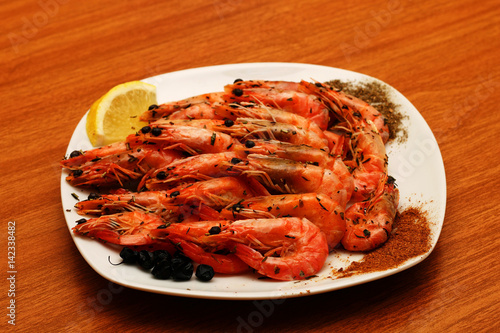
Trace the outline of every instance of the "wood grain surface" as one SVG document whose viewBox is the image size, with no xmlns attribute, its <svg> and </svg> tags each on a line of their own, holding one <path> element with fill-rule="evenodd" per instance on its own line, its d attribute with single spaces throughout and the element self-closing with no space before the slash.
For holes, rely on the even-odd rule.
<svg viewBox="0 0 500 333">
<path fill-rule="evenodd" d="M 0 196 L 1 237 L 0 330 L 60 332 L 139 332 L 305 332 L 487 332 L 500 331 L 500 296 L 498 259 L 500 239 L 496 230 L 498 223 L 500 152 L 497 136 L 500 131 L 500 6 L 496 0 L 422 1 L 400 0 L 351 1 L 347 2 L 321 0 L 301 1 L 212 0 L 202 1 L 19 0 L 0 2 L 1 29 L 0 52 L 2 106 L 0 110 L 1 137 Z M 419 110 L 436 136 L 445 163 L 448 193 L 446 215 L 440 239 L 434 251 L 425 261 L 406 271 L 377 281 L 333 292 L 275 302 L 205 300 L 159 295 L 116 286 L 97 274 L 80 255 L 67 228 L 61 203 L 59 162 L 63 157 L 74 128 L 92 103 L 114 85 L 172 71 L 219 64 L 274 61 L 318 64 L 356 71 L 381 79 L 402 92 Z M 9 296 L 8 224 L 15 220 L 15 296 Z M 15 302 L 15 326 L 8 322 L 12 298 Z"/>
</svg>

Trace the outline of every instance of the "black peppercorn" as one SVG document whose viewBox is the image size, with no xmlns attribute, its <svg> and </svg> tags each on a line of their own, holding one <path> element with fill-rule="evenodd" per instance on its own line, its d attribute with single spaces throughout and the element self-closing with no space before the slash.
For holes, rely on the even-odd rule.
<svg viewBox="0 0 500 333">
<path fill-rule="evenodd" d="M 138 257 L 138 252 L 127 247 L 126 247 L 122 249 L 120 253 L 120 257 L 122 258 L 124 263 L 134 263 L 137 261 Z"/>
<path fill-rule="evenodd" d="M 237 88 L 232 91 L 232 92 L 235 96 L 240 97 L 243 95 L 243 90 L 241 89 Z"/>
<path fill-rule="evenodd" d="M 166 260 L 160 260 L 154 267 L 152 271 L 153 276 L 158 279 L 168 279 L 171 277 L 172 273 L 172 267 L 170 261 Z"/>
<path fill-rule="evenodd" d="M 195 274 L 198 279 L 205 282 L 209 281 L 213 278 L 215 273 L 213 267 L 204 264 L 200 264 L 197 268 Z"/>
<path fill-rule="evenodd" d="M 139 265 L 140 266 L 145 269 L 149 269 L 153 268 L 154 264 L 153 257 L 153 253 L 146 250 L 141 250 L 138 254 L 138 256 L 137 260 Z"/>
<path fill-rule="evenodd" d="M 94 200 L 99 198 L 100 197 L 97 193 L 93 192 L 91 192 L 88 196 L 88 200 Z"/>
</svg>

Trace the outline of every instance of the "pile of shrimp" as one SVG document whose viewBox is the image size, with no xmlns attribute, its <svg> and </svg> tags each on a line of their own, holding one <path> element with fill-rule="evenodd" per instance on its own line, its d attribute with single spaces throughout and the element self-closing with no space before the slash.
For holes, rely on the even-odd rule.
<svg viewBox="0 0 500 333">
<path fill-rule="evenodd" d="M 238 79 L 220 92 L 210 93 L 151 107 L 140 116 L 149 124 L 121 142 L 83 152 L 75 151 L 61 162 L 62 167 L 69 170 L 67 181 L 74 186 L 97 189 L 100 194 L 92 193 L 87 200 L 78 202 L 75 206 L 79 214 L 94 217 L 78 220 L 73 230 L 77 234 L 124 246 L 146 246 L 182 252 L 196 263 L 211 265 L 217 273 L 236 274 L 253 270 L 272 279 L 283 280 L 307 279 L 319 272 L 333 249 L 342 247 L 349 251 L 369 251 L 382 245 L 390 236 L 400 196 L 392 177 L 388 175 L 388 158 L 384 149 L 390 133 L 381 113 L 365 102 L 320 82 L 246 81 Z"/>
</svg>

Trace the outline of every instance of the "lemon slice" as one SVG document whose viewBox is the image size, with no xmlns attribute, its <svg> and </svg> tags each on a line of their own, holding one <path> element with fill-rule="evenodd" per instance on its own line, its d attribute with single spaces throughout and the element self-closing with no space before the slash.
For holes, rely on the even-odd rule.
<svg viewBox="0 0 500 333">
<path fill-rule="evenodd" d="M 148 109 L 150 105 L 157 104 L 156 95 L 156 86 L 139 81 L 132 81 L 115 86 L 93 104 L 87 116 L 86 127 L 87 134 L 93 146 L 101 146 L 124 140 L 130 134 L 135 133 L 148 123 L 139 120 L 139 115 Z"/>
</svg>

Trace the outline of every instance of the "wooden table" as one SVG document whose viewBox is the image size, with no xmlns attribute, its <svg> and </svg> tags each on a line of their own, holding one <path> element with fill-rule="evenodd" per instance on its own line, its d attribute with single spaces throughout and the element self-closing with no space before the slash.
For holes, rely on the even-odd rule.
<svg viewBox="0 0 500 333">
<path fill-rule="evenodd" d="M 0 202 L 2 258 L 1 306 L 3 314 L 0 326 L 21 331 L 177 331 L 250 332 L 264 331 L 385 332 L 490 332 L 499 330 L 498 247 L 499 164 L 500 98 L 500 8 L 497 1 L 443 1 L 423 2 L 404 0 L 338 2 L 315 0 L 300 3 L 288 1 L 112 1 L 24 0 L 4 2 L 0 5 L 2 28 L 0 47 L 2 105 L 0 117 L 4 135 L 1 140 Z M 93 101 L 114 85 L 176 70 L 220 64 L 271 61 L 309 63 L 349 69 L 376 77 L 394 86 L 416 106 L 434 132 L 442 153 L 446 170 L 448 189 L 446 217 L 438 245 L 427 259 L 413 268 L 381 280 L 333 292 L 272 303 L 245 301 L 202 300 L 153 294 L 113 285 L 96 273 L 80 255 L 68 231 L 61 206 L 59 165 L 75 126 Z M 15 275 L 10 281 L 7 247 L 9 226 L 15 221 Z M 10 301 L 15 300 L 15 327 L 8 323 Z"/>
</svg>

